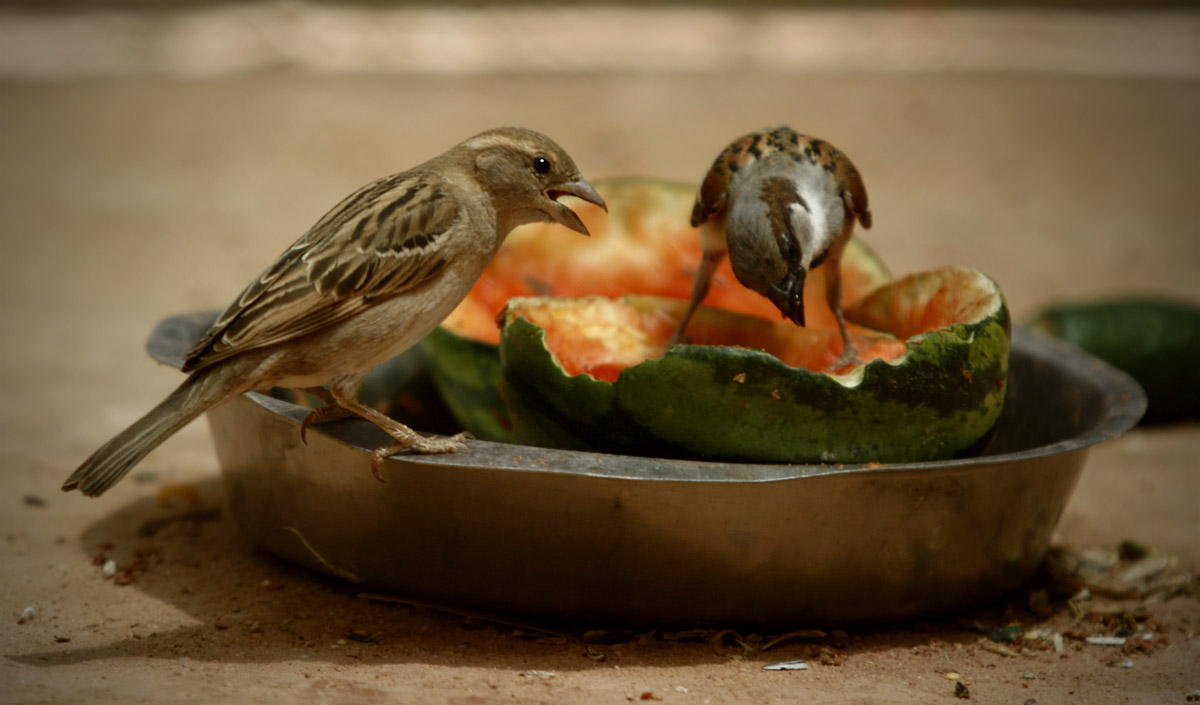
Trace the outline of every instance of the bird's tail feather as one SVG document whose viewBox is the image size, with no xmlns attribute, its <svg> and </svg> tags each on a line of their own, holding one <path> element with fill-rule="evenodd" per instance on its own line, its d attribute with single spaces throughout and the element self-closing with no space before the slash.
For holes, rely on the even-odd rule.
<svg viewBox="0 0 1200 705">
<path fill-rule="evenodd" d="M 198 373 L 191 376 L 156 407 L 93 453 L 65 482 L 62 488 L 66 492 L 77 488 L 86 496 L 99 496 L 123 478 L 134 466 L 159 445 L 202 413 L 225 397 L 224 390 L 214 389 L 214 376 L 203 373 Z"/>
</svg>

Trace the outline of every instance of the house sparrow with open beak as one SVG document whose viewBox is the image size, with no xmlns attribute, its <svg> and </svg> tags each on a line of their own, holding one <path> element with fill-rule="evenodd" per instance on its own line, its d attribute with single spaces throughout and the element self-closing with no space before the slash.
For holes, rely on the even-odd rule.
<svg viewBox="0 0 1200 705">
<path fill-rule="evenodd" d="M 700 229 L 703 254 L 688 307 L 671 340 L 671 346 L 683 340 L 688 321 L 708 291 L 714 271 L 728 253 L 735 276 L 744 286 L 768 298 L 784 316 L 801 326 L 805 325 L 803 289 L 808 272 L 819 266 L 826 266 L 826 299 L 836 319 L 844 346 L 833 369 L 860 362 L 842 311 L 840 259 L 857 220 L 867 229 L 872 223 L 863 180 L 850 159 L 827 142 L 797 133 L 786 126 L 752 132 L 731 143 L 716 159 L 700 187 L 690 222 Z"/>
<path fill-rule="evenodd" d="M 580 174 L 570 156 L 550 138 L 525 128 L 497 128 L 475 136 L 416 168 L 370 183 L 344 199 L 289 248 L 233 301 L 186 357 L 182 369 L 190 377 L 154 409 L 96 451 L 64 483 L 63 490 L 77 489 L 92 497 L 105 492 L 158 445 L 210 407 L 244 392 L 280 386 L 305 390 L 328 405 L 309 414 L 301 428 L 302 438 L 310 423 L 358 415 L 378 425 L 395 440 L 374 452 L 373 472 L 394 452 L 442 453 L 459 451 L 468 433 L 447 438 L 425 437 L 356 399 L 366 371 L 409 348 L 437 326 L 464 299 L 512 228 L 526 223 L 555 221 L 586 236 L 589 232 L 575 213 L 557 199 L 568 194 L 605 208 L 604 200 Z"/>
</svg>

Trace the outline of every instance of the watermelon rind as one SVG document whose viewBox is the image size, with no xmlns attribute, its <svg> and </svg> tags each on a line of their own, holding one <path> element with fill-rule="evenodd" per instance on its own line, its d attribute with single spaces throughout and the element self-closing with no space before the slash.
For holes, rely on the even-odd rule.
<svg viewBox="0 0 1200 705">
<path fill-rule="evenodd" d="M 956 288 L 972 317 L 908 338 L 905 354 L 891 361 L 874 360 L 841 376 L 791 367 L 764 351 L 726 346 L 682 345 L 626 369 L 611 384 L 584 374 L 568 376 L 545 342 L 545 331 L 520 315 L 524 307 L 543 305 L 546 299 L 515 299 L 509 304 L 500 347 L 505 393 L 517 441 L 531 445 L 659 457 L 684 457 L 743 462 L 786 463 L 873 463 L 930 461 L 955 457 L 978 448 L 994 427 L 1004 401 L 1010 337 L 1009 314 L 1000 290 L 987 276 L 962 268 L 945 268 L 906 277 L 881 287 L 847 309 L 856 324 L 868 320 L 887 330 L 881 313 L 896 305 L 919 305 L 922 291 Z M 630 297 L 613 305 L 647 306 L 646 298 Z M 738 314 L 702 308 L 703 315 L 736 318 Z M 791 325 L 762 321 L 759 325 Z"/>
</svg>

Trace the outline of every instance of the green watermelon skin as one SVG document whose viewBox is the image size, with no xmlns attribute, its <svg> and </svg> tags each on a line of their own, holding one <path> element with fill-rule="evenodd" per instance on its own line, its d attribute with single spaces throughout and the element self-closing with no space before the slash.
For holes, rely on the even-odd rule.
<svg viewBox="0 0 1200 705">
<path fill-rule="evenodd" d="M 977 320 L 958 323 L 910 338 L 904 357 L 891 362 L 873 360 L 852 379 L 791 367 L 763 351 L 731 347 L 680 345 L 660 357 L 624 369 L 614 383 L 599 381 L 586 374 L 567 376 L 546 346 L 544 330 L 521 317 L 508 321 L 502 334 L 501 355 L 505 393 L 517 441 L 529 445 L 661 457 L 682 457 L 739 462 L 788 463 L 879 463 L 943 460 L 970 452 L 986 441 L 1003 407 L 1011 330 L 1008 311 L 996 289 L 995 305 Z"/>
<path fill-rule="evenodd" d="M 508 412 L 501 390 L 501 373 L 495 345 L 460 336 L 443 327 L 439 327 L 426 336 L 421 343 L 423 350 L 430 362 L 429 371 L 440 396 L 458 423 L 480 440 L 511 443 L 516 442 Z"/>
</svg>

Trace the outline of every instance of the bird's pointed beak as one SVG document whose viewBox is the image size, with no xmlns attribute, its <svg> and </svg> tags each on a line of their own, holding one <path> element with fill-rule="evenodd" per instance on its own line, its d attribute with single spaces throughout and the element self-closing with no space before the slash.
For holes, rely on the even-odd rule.
<svg viewBox="0 0 1200 705">
<path fill-rule="evenodd" d="M 588 229 L 577 215 L 565 205 L 558 202 L 558 198 L 565 195 L 573 196 L 598 206 L 607 212 L 607 206 L 603 199 L 593 187 L 581 177 L 577 176 L 573 179 L 553 186 L 545 191 L 545 196 L 554 202 L 554 207 L 549 209 L 548 214 L 557 222 L 584 235 L 590 235 Z"/>
<path fill-rule="evenodd" d="M 783 287 L 772 286 L 768 297 L 786 318 L 791 320 L 801 327 L 805 327 L 805 318 L 803 292 L 807 271 L 801 267 L 795 267 L 791 272 Z"/>
</svg>

